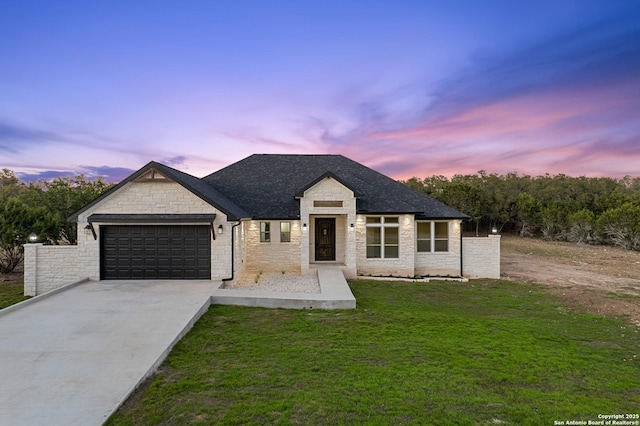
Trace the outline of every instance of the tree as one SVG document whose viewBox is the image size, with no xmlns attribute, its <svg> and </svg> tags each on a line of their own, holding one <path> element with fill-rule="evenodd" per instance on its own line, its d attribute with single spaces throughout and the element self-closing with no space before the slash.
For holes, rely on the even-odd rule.
<svg viewBox="0 0 640 426">
<path fill-rule="evenodd" d="M 41 241 L 52 242 L 55 237 L 58 225 L 54 215 L 45 208 L 29 206 L 15 196 L 0 206 L 0 273 L 12 272 L 23 261 L 23 244 L 27 242 L 28 236 L 32 233 L 36 233 Z"/>
<path fill-rule="evenodd" d="M 568 228 L 566 235 L 567 240 L 571 242 L 582 243 L 595 243 L 599 239 L 595 231 L 595 216 L 593 212 L 586 209 L 581 210 L 567 216 Z"/>
<path fill-rule="evenodd" d="M 18 195 L 24 188 L 24 187 L 16 176 L 14 172 L 10 170 L 5 168 L 0 171 L 0 202 L 6 202 L 10 198 Z"/>
<path fill-rule="evenodd" d="M 631 250 L 640 250 L 640 205 L 632 203 L 626 203 L 617 208 L 607 210 L 598 218 L 597 223 L 598 228 L 602 233 L 607 241 L 616 246 Z"/>
<path fill-rule="evenodd" d="M 66 220 L 70 215 L 109 189 L 112 185 L 107 183 L 101 178 L 94 180 L 88 180 L 83 174 L 78 176 L 57 178 L 51 181 L 40 180 L 28 186 L 26 198 L 31 206 L 43 206 L 53 213 L 58 225 L 55 243 L 64 243 L 75 244 L 77 240 L 76 223 L 70 223 Z"/>
<path fill-rule="evenodd" d="M 540 208 L 540 203 L 531 195 L 527 193 L 519 193 L 514 206 L 515 214 L 519 229 L 519 236 L 533 236 L 535 219 L 539 212 Z"/>
</svg>

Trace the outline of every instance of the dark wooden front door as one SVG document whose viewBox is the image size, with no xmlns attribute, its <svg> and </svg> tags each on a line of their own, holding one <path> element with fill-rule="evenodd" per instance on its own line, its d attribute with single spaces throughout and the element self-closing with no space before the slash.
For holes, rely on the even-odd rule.
<svg viewBox="0 0 640 426">
<path fill-rule="evenodd" d="M 335 261 L 335 218 L 315 218 L 315 261 Z"/>
</svg>

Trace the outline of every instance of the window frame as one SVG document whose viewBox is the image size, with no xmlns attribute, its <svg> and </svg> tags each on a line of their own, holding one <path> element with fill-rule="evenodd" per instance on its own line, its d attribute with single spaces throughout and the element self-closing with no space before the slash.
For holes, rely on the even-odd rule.
<svg viewBox="0 0 640 426">
<path fill-rule="evenodd" d="M 366 216 L 365 223 L 367 231 L 370 229 L 379 229 L 379 243 L 369 243 L 369 232 L 366 232 L 365 237 L 365 242 L 366 250 L 365 255 L 367 259 L 400 259 L 400 220 L 399 216 Z M 386 238 L 387 230 L 391 229 L 395 229 L 397 233 L 396 237 L 397 243 L 387 243 Z M 369 251 L 371 246 L 379 248 L 379 256 L 370 256 Z M 395 248 L 395 255 L 388 255 L 388 252 L 391 252 L 391 248 Z M 386 220 L 391 219 L 391 221 Z"/>
<path fill-rule="evenodd" d="M 264 221 L 260 222 L 260 242 L 264 243 L 268 243 L 271 242 L 271 234 L 270 225 L 271 223 L 267 221 Z"/>
<path fill-rule="evenodd" d="M 280 222 L 280 242 L 283 243 L 290 243 L 291 241 L 291 222 L 287 221 L 284 221 Z M 283 229 L 283 225 L 287 225 L 288 228 L 285 232 Z"/>
<path fill-rule="evenodd" d="M 438 220 L 433 220 L 429 221 L 416 221 L 416 253 L 449 253 L 450 227 L 450 221 Z M 436 237 L 436 224 L 446 224 L 446 237 Z M 420 233 L 419 231 L 420 225 L 429 225 L 429 239 L 419 238 Z M 420 242 L 429 241 L 429 250 L 420 250 Z M 446 242 L 446 250 L 437 250 L 437 242 L 442 242 Z"/>
</svg>

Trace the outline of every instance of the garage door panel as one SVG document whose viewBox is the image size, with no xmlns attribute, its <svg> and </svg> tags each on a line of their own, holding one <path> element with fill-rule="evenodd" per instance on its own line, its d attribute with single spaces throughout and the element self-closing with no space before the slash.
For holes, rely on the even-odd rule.
<svg viewBox="0 0 640 426">
<path fill-rule="evenodd" d="M 120 226 L 101 226 L 101 279 L 209 279 L 211 275 L 211 247 L 210 226 L 162 225 L 124 225 Z"/>
</svg>

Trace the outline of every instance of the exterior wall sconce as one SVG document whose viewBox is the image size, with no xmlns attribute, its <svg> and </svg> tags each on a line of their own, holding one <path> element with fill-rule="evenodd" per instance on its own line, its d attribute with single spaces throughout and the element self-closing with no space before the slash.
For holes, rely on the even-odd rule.
<svg viewBox="0 0 640 426">
<path fill-rule="evenodd" d="M 32 232 L 28 237 L 29 242 L 32 243 L 36 243 L 38 240 L 38 235 L 36 233 Z"/>
<path fill-rule="evenodd" d="M 305 233 L 306 232 L 308 228 L 306 223 L 304 223 L 302 229 Z"/>
<path fill-rule="evenodd" d="M 355 227 L 353 223 L 351 223 L 349 227 L 349 231 L 354 231 Z"/>
<path fill-rule="evenodd" d="M 220 224 L 217 228 L 217 230 L 218 234 L 222 234 L 223 232 L 223 225 Z"/>
</svg>

